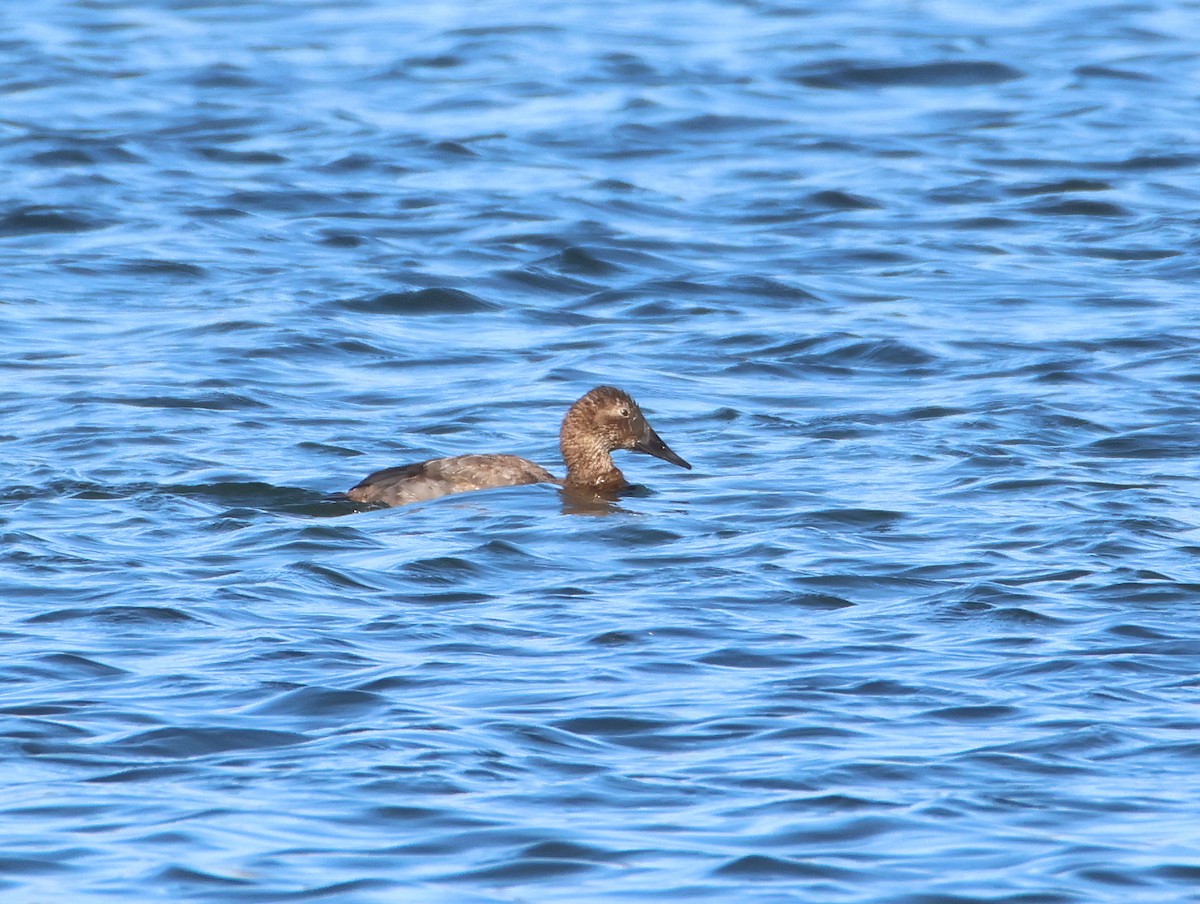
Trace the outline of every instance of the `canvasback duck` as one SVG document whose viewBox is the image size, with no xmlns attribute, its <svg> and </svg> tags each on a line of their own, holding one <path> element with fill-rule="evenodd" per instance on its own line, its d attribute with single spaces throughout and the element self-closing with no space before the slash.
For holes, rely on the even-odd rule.
<svg viewBox="0 0 1200 904">
<path fill-rule="evenodd" d="M 690 470 L 691 465 L 671 450 L 650 426 L 635 401 L 624 390 L 604 385 L 591 390 L 571 406 L 562 422 L 559 444 L 568 473 L 563 481 L 533 462 L 511 454 L 471 454 L 436 459 L 376 471 L 346 493 L 354 501 L 395 506 L 424 501 L 451 494 L 499 487 L 548 482 L 560 484 L 569 494 L 611 497 L 628 483 L 613 462 L 611 452 L 622 449 L 646 453 Z"/>
</svg>

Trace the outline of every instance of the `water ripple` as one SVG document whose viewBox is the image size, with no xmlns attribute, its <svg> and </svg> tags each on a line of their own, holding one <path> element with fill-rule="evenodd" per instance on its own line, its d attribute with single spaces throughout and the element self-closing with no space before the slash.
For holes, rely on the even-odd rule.
<svg viewBox="0 0 1200 904">
<path fill-rule="evenodd" d="M 622 901 L 691 898 L 725 901 L 1158 903 L 1193 898 L 1200 868 L 1196 831 L 1196 485 L 1195 54 L 1188 8 L 1170 4 L 936 5 L 620 4 L 603 12 L 575 4 L 173 3 L 154 10 L 54 1 L 0 24 L 3 159 L 0 428 L 7 473 L 0 491 L 2 813 L 12 837 L 0 861 L 4 900 Z M 377 467 L 480 450 L 523 454 L 561 474 L 556 431 L 568 403 L 600 382 L 627 387 L 694 471 L 618 452 L 633 489 L 615 504 L 583 505 L 546 484 L 465 495 L 398 510 L 356 505 L 341 494 Z"/>
</svg>

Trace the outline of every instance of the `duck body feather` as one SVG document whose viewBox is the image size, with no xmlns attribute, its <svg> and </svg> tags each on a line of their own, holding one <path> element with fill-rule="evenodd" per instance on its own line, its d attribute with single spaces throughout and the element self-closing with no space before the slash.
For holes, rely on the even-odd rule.
<svg viewBox="0 0 1200 904">
<path fill-rule="evenodd" d="M 470 454 L 430 460 L 383 469 L 370 475 L 346 493 L 354 501 L 395 506 L 430 500 L 451 494 L 500 487 L 548 482 L 560 483 L 556 477 L 532 461 L 510 454 Z"/>
</svg>

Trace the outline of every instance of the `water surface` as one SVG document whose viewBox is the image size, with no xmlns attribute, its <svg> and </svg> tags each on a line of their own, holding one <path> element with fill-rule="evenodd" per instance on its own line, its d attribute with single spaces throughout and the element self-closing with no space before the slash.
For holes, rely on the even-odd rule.
<svg viewBox="0 0 1200 904">
<path fill-rule="evenodd" d="M 1200 336 L 1196 316 L 1198 4 L 1022 3 L 987 12 L 971 2 L 472 4 L 50 1 L 0 17 L 0 449 L 2 895 L 6 901 L 679 901 L 1088 904 L 1196 900 L 1200 879 L 1197 658 Z M 396 510 L 361 511 L 334 496 L 377 468 L 444 454 L 505 450 L 559 469 L 556 429 L 567 404 L 600 382 L 629 389 L 692 472 L 639 455 L 618 462 L 644 489 L 601 511 L 578 512 L 550 486 L 508 488 Z"/>
</svg>

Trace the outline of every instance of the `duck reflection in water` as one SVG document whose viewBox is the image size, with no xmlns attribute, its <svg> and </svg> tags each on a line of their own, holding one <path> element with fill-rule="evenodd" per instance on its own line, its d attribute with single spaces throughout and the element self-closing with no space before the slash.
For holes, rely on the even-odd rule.
<svg viewBox="0 0 1200 904">
<path fill-rule="evenodd" d="M 446 495 L 500 487 L 547 482 L 561 485 L 568 500 L 583 506 L 615 500 L 619 491 L 630 486 L 612 460 L 612 451 L 625 450 L 645 453 L 690 470 L 692 466 L 669 448 L 648 423 L 636 402 L 624 390 L 604 385 L 591 390 L 571 406 L 563 420 L 560 432 L 560 448 L 568 472 L 562 481 L 532 461 L 509 454 L 472 454 L 435 459 L 376 471 L 347 492 L 351 501 L 396 506 L 434 499 Z"/>
</svg>

